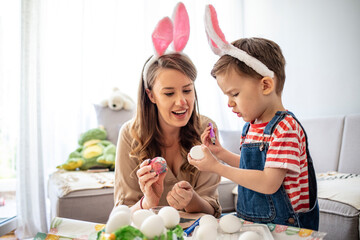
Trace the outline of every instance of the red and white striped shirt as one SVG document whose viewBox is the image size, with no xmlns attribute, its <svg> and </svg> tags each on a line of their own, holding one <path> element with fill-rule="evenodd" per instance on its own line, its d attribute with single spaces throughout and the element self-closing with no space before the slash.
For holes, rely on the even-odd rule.
<svg viewBox="0 0 360 240">
<path fill-rule="evenodd" d="M 308 176 L 308 172 L 305 135 L 303 130 L 296 120 L 291 115 L 287 115 L 277 126 L 270 138 L 269 143 L 269 148 L 266 157 L 265 168 L 280 168 L 288 170 L 284 180 L 283 184 L 288 195 L 295 212 L 303 212 L 309 210 L 309 197 Z M 264 123 L 260 124 L 250 124 L 250 127 L 245 139 L 241 142 L 250 143 L 262 142 L 264 129 L 268 123 Z"/>
</svg>

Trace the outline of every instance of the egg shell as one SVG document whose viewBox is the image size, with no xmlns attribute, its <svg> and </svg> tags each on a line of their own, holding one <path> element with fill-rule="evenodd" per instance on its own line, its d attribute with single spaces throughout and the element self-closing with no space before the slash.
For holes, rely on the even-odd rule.
<svg viewBox="0 0 360 240">
<path fill-rule="evenodd" d="M 201 226 L 201 224 L 196 230 L 196 235 L 195 233 L 196 239 L 197 240 L 216 240 L 217 238 L 217 232 L 216 227 L 215 229 L 213 225 L 205 225 Z"/>
<path fill-rule="evenodd" d="M 156 214 L 153 213 L 153 212 L 147 209 L 142 209 L 135 211 L 132 215 L 132 221 L 135 226 L 140 229 L 141 226 L 144 220 L 149 217 Z"/>
<path fill-rule="evenodd" d="M 156 215 L 152 215 L 144 220 L 142 224 L 140 229 L 143 234 L 147 237 L 151 239 L 157 236 L 161 235 L 164 229 L 164 224 L 163 220 L 160 216 Z"/>
<path fill-rule="evenodd" d="M 105 232 L 109 234 L 115 231 L 121 227 L 126 225 L 130 225 L 131 223 L 131 218 L 130 214 L 124 211 L 119 211 L 121 212 L 114 213 L 109 219 L 107 223 L 106 222 Z"/>
<path fill-rule="evenodd" d="M 242 224 L 239 218 L 232 214 L 228 214 L 220 218 L 219 225 L 222 230 L 226 233 L 234 233 L 239 231 L 242 225 Z"/>
<path fill-rule="evenodd" d="M 166 160 L 164 158 L 160 157 L 156 157 L 152 159 L 151 158 L 149 165 L 153 166 L 152 167 L 152 171 L 154 171 L 158 174 L 160 174 L 166 171 L 167 165 Z"/>
<path fill-rule="evenodd" d="M 165 227 L 169 229 L 173 228 L 174 227 L 179 224 L 180 220 L 180 216 L 178 211 L 174 208 L 170 206 L 166 206 L 162 208 L 161 208 L 158 214 L 163 219 Z"/>
<path fill-rule="evenodd" d="M 204 154 L 202 149 L 201 146 L 202 145 L 197 145 L 193 147 L 192 147 L 190 151 L 190 156 L 194 159 L 199 160 L 203 158 L 204 158 Z"/>
<path fill-rule="evenodd" d="M 216 229 L 218 226 L 218 220 L 212 215 L 207 214 L 207 215 L 202 216 L 200 219 L 199 224 L 200 226 L 207 225 L 211 225 L 215 227 Z"/>
<path fill-rule="evenodd" d="M 262 240 L 262 238 L 257 232 L 253 231 L 247 231 L 243 233 L 239 236 L 238 240 Z"/>
<path fill-rule="evenodd" d="M 109 220 L 111 216 L 115 213 L 119 212 L 124 211 L 130 214 L 131 216 L 131 211 L 129 207 L 126 205 L 119 205 L 115 207 L 114 207 L 111 212 L 109 216 Z"/>
</svg>

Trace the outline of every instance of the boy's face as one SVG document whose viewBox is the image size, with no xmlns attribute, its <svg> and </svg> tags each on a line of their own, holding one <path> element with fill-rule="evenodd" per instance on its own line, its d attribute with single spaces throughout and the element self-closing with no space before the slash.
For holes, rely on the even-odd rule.
<svg viewBox="0 0 360 240">
<path fill-rule="evenodd" d="M 232 68 L 226 73 L 223 73 L 216 76 L 217 83 L 223 92 L 228 98 L 228 106 L 232 108 L 232 110 L 238 117 L 242 117 L 244 121 L 248 122 L 261 123 L 262 121 L 262 117 L 267 107 L 266 99 L 263 93 L 262 85 L 260 79 L 257 79 L 244 74 L 240 74 Z"/>
</svg>

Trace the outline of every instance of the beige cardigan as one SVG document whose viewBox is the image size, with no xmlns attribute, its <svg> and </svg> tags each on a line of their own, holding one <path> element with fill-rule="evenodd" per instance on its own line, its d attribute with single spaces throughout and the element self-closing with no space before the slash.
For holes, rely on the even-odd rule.
<svg viewBox="0 0 360 240">
<path fill-rule="evenodd" d="M 121 204 L 131 206 L 137 203 L 143 195 L 140 189 L 136 172 L 138 169 L 138 163 L 137 159 L 131 158 L 129 156 L 132 137 L 131 138 L 130 129 L 132 122 L 132 120 L 124 124 L 120 130 L 117 146 L 115 172 L 115 177 L 114 200 L 116 206 Z M 167 194 L 177 182 L 184 180 L 189 182 L 198 195 L 211 204 L 215 211 L 214 216 L 219 217 L 221 213 L 221 210 L 217 188 L 220 181 L 220 176 L 216 174 L 208 172 L 198 172 L 191 180 L 190 174 L 181 170 L 176 177 L 169 168 L 164 180 L 164 191 L 160 199 L 159 206 L 165 206 L 169 205 L 166 199 Z M 200 116 L 201 127 L 200 132 L 201 134 L 207 126 L 210 121 L 214 124 L 212 120 L 204 116 Z M 187 162 L 187 158 L 183 159 L 184 163 Z"/>
</svg>

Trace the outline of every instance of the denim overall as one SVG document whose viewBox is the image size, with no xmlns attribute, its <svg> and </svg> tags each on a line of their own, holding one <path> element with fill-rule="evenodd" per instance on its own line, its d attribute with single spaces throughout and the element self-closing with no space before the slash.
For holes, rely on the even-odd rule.
<svg viewBox="0 0 360 240">
<path fill-rule="evenodd" d="M 319 209 L 317 199 L 317 189 L 316 178 L 312 160 L 308 148 L 308 143 L 307 136 L 303 127 L 306 141 L 306 149 L 308 165 L 309 190 L 310 204 L 310 210 L 306 212 L 295 213 L 293 208 L 283 185 L 273 194 L 262 194 L 238 185 L 237 216 L 249 221 L 260 223 L 271 223 L 318 230 L 319 220 Z M 266 156 L 269 146 L 268 141 L 278 123 L 284 119 L 287 114 L 292 115 L 302 128 L 300 123 L 292 113 L 288 111 L 279 111 L 267 125 L 264 130 L 263 138 L 262 142 L 256 143 L 242 143 L 241 148 L 240 169 L 250 169 L 263 170 L 265 165 Z M 243 129 L 242 135 L 244 140 L 249 128 L 250 124 L 246 123 Z"/>
</svg>

